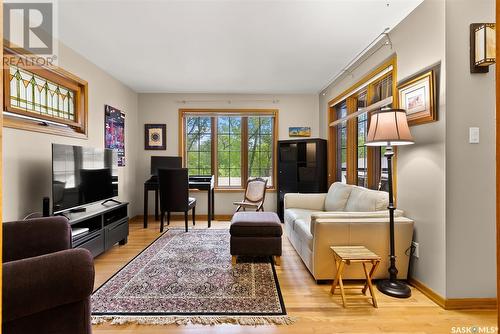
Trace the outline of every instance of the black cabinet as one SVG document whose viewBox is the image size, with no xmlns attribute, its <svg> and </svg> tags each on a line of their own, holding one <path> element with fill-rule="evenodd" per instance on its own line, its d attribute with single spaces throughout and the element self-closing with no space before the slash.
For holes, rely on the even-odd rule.
<svg viewBox="0 0 500 334">
<path fill-rule="evenodd" d="M 286 140 L 278 141 L 278 160 L 277 204 L 278 214 L 283 221 L 283 209 L 284 195 L 287 193 L 321 193 L 327 191 L 327 156 L 326 152 L 327 144 L 326 140 L 322 139 L 300 139 L 298 140 Z"/>
<path fill-rule="evenodd" d="M 129 231 L 128 203 L 122 203 L 118 204 L 114 203 L 104 204 L 99 203 L 86 206 L 84 212 L 64 213 L 68 219 L 73 232 L 72 243 L 73 248 L 84 248 L 89 250 L 94 257 L 104 252 L 117 243 L 122 245 L 127 242 Z"/>
</svg>

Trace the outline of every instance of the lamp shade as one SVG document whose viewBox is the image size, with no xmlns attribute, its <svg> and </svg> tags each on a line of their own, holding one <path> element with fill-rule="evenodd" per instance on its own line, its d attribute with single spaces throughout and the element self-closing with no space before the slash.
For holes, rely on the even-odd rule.
<svg viewBox="0 0 500 334">
<path fill-rule="evenodd" d="M 377 111 L 371 114 L 367 138 L 365 145 L 370 146 L 389 146 L 408 145 L 414 143 L 408 124 L 405 110 L 401 109 L 388 109 Z"/>
<path fill-rule="evenodd" d="M 477 26 L 474 31 L 475 42 L 475 46 L 474 53 L 475 57 L 474 61 L 476 66 L 488 66 L 495 63 L 496 54 L 495 27 L 496 27 L 494 23 L 484 23 Z"/>
</svg>

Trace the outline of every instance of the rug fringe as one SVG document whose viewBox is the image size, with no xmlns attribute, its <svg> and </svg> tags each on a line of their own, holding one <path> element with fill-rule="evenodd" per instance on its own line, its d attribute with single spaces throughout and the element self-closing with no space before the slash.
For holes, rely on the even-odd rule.
<svg viewBox="0 0 500 334">
<path fill-rule="evenodd" d="M 292 325 L 296 320 L 289 316 L 92 316 L 92 324 L 98 324 L 109 323 L 113 325 L 122 325 L 131 323 L 143 325 L 168 325 L 172 324 L 181 325 L 193 324 L 206 325 L 231 324 L 248 326 L 267 325 Z"/>
</svg>

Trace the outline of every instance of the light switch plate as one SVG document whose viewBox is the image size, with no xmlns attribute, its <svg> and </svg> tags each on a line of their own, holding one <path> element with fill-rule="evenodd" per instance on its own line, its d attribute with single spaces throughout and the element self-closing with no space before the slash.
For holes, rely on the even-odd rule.
<svg viewBox="0 0 500 334">
<path fill-rule="evenodd" d="M 469 143 L 472 144 L 478 144 L 480 141 L 480 136 L 479 127 L 470 127 L 469 130 Z"/>
</svg>

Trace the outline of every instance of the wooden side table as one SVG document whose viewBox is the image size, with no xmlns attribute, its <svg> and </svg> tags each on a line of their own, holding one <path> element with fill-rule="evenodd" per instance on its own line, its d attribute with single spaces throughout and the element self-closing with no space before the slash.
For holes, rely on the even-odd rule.
<svg viewBox="0 0 500 334">
<path fill-rule="evenodd" d="M 352 263 L 362 263 L 366 279 L 366 281 L 362 290 L 362 296 L 355 296 L 349 298 L 362 299 L 371 299 L 374 307 L 378 307 L 371 280 L 371 278 L 379 265 L 381 260 L 380 256 L 372 252 L 363 246 L 334 246 L 330 247 L 333 252 L 337 271 L 336 277 L 332 285 L 330 292 L 333 295 L 338 284 L 339 285 L 343 304 L 343 307 L 346 307 L 346 300 L 345 289 L 342 279 L 342 274 L 346 263 L 348 266 Z M 372 266 L 369 272 L 366 264 L 371 264 Z M 368 288 L 371 296 L 365 296 Z"/>
</svg>

